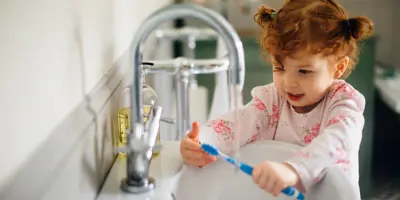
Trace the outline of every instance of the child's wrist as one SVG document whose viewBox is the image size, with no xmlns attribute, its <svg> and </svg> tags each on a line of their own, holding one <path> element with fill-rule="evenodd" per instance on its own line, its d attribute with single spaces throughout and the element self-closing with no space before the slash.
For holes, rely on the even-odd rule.
<svg viewBox="0 0 400 200">
<path fill-rule="evenodd" d="M 300 177 L 299 173 L 297 171 L 291 164 L 284 162 L 285 163 L 281 163 L 295 174 L 297 179 L 295 185 L 294 184 L 295 188 L 296 188 L 301 192 L 305 193 L 305 190 L 301 180 Z"/>
<path fill-rule="evenodd" d="M 296 175 L 297 181 L 296 179 L 296 184 L 298 184 L 300 179 L 300 177 L 297 171 L 293 166 L 288 163 L 285 162 L 283 163 L 282 164 Z"/>
</svg>

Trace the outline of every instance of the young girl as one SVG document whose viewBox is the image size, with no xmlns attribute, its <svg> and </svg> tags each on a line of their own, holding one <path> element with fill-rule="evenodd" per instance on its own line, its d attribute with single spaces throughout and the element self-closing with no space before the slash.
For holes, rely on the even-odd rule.
<svg viewBox="0 0 400 200">
<path fill-rule="evenodd" d="M 258 140 L 277 140 L 304 146 L 297 154 L 283 163 L 266 161 L 254 167 L 253 180 L 258 186 L 277 197 L 285 187 L 294 186 L 302 192 L 306 192 L 323 177 L 327 168 L 336 165 L 342 168 L 354 184 L 358 185 L 358 154 L 364 123 L 363 113 L 365 105 L 365 99 L 357 90 L 343 80 L 350 74 L 357 61 L 357 41 L 372 32 L 373 24 L 368 18 L 362 17 L 349 18 L 342 7 L 338 4 L 331 0 L 292 0 L 286 2 L 279 11 L 261 6 L 254 19 L 262 29 L 261 40 L 261 46 L 268 54 L 273 67 L 273 83 L 263 86 L 255 87 L 252 91 L 253 100 L 240 109 L 241 115 L 238 120 L 233 112 L 227 113 L 218 118 L 211 121 L 200 132 L 198 123 L 193 123 L 193 130 L 181 141 L 181 154 L 185 162 L 189 165 L 201 167 L 215 161 L 214 157 L 209 156 L 202 152 L 198 140 L 215 145 L 223 151 L 228 153 L 232 151 L 235 144 L 235 138 L 243 145 Z M 235 123 L 240 123 L 240 129 L 235 128 Z"/>
</svg>

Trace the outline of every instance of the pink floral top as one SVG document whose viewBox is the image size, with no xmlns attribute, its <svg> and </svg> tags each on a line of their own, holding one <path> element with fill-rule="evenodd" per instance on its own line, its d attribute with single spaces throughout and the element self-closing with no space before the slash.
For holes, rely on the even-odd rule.
<svg viewBox="0 0 400 200">
<path fill-rule="evenodd" d="M 227 113 L 216 119 L 210 121 L 202 130 L 200 134 L 200 141 L 214 144 L 224 152 L 228 153 L 232 151 L 236 143 L 237 136 L 241 146 L 256 140 L 277 140 L 299 145 L 304 147 L 290 159 L 286 161 L 294 167 L 299 174 L 306 191 L 323 177 L 326 168 L 336 165 L 343 169 L 354 183 L 358 185 L 358 152 L 362 136 L 364 121 L 363 113 L 365 105 L 365 97 L 342 79 L 333 83 L 329 92 L 323 100 L 311 111 L 303 115 L 296 112 L 283 96 L 279 96 L 273 84 L 255 87 L 252 91 L 253 100 L 240 109 L 239 128 L 235 128 L 236 121 L 234 112 Z"/>
</svg>

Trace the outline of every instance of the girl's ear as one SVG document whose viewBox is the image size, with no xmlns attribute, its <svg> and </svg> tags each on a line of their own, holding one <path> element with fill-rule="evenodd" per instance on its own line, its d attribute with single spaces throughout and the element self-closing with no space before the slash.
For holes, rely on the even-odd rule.
<svg viewBox="0 0 400 200">
<path fill-rule="evenodd" d="M 350 60 L 348 56 L 346 56 L 339 60 L 339 61 L 336 65 L 335 69 L 334 78 L 337 79 L 341 78 L 342 76 L 346 71 Z"/>
</svg>

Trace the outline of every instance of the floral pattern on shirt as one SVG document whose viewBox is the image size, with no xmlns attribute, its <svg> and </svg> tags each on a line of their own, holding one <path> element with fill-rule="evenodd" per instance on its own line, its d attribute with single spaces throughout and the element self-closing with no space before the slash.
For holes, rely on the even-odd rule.
<svg viewBox="0 0 400 200">
<path fill-rule="evenodd" d="M 253 99 L 253 103 L 252 105 L 256 108 L 261 111 L 266 111 L 266 106 L 258 97 L 254 97 Z"/>
<path fill-rule="evenodd" d="M 330 153 L 330 156 L 336 159 L 335 164 L 341 167 L 346 172 L 347 172 L 350 164 L 350 160 L 348 158 L 347 152 L 342 148 L 336 148 L 336 150 L 335 151 Z"/>
<path fill-rule="evenodd" d="M 339 99 L 343 100 L 348 99 L 355 98 L 355 97 L 358 93 L 355 89 L 348 84 L 344 83 L 337 87 L 336 87 L 330 92 L 329 97 L 331 99 L 337 96 L 338 95 L 340 95 L 340 97 Z"/>
<path fill-rule="evenodd" d="M 303 138 L 303 142 L 307 144 L 310 144 L 318 135 L 320 130 L 321 124 L 321 123 L 317 122 L 319 123 L 314 124 L 309 131 Z"/>
<path fill-rule="evenodd" d="M 223 140 L 224 143 L 227 144 L 232 144 L 233 140 L 234 142 L 235 137 L 234 133 L 231 128 L 232 127 L 232 123 L 226 120 L 218 119 L 209 121 L 207 126 L 212 128 L 218 136 L 218 139 Z"/>
<path fill-rule="evenodd" d="M 272 107 L 272 112 L 270 116 L 268 117 L 270 117 L 269 121 L 268 128 L 272 128 L 276 126 L 278 124 L 280 116 L 279 109 L 278 105 L 277 104 L 273 104 Z"/>
<path fill-rule="evenodd" d="M 258 140 L 258 139 L 260 135 L 261 134 L 255 134 L 250 138 L 249 139 L 247 142 L 248 143 L 250 143 L 254 141 Z"/>
</svg>

